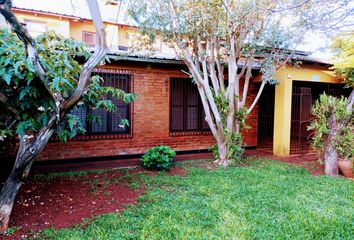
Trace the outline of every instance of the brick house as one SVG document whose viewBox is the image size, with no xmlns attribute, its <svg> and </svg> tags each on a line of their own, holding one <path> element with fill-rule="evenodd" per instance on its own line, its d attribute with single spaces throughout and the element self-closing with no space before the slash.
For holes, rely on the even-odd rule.
<svg viewBox="0 0 354 240">
<path fill-rule="evenodd" d="M 204 119 L 203 112 L 196 87 L 182 70 L 187 70 L 181 61 L 177 60 L 169 54 L 173 51 L 161 43 L 157 43 L 161 53 L 149 58 L 143 58 L 132 55 L 121 57 L 99 69 L 94 73 L 101 75 L 105 80 L 105 84 L 119 87 L 127 91 L 139 94 L 137 100 L 129 105 L 113 99 L 118 108 L 118 112 L 110 113 L 98 109 L 90 112 L 82 106 L 73 111 L 84 120 L 89 114 L 99 116 L 101 122 L 86 123 L 87 134 L 63 143 L 54 140 L 50 142 L 40 156 L 39 160 L 61 160 L 85 158 L 112 158 L 120 156 L 141 154 L 147 149 L 157 145 L 168 145 L 178 151 L 205 151 L 215 143 Z M 341 94 L 341 86 L 332 71 L 328 71 L 329 63 L 308 57 L 305 53 L 300 53 L 303 61 L 301 68 L 295 68 L 288 66 L 281 68 L 277 73 L 280 84 L 275 87 L 271 86 L 266 87 L 260 101 L 248 117 L 247 123 L 251 128 L 243 132 L 245 147 L 261 148 L 282 156 L 307 151 L 309 133 L 306 129 L 310 115 L 311 103 L 324 91 L 330 93 Z M 86 42 L 90 46 L 94 46 L 95 37 L 92 23 L 89 18 L 78 15 L 65 13 L 66 10 L 44 9 L 39 6 L 34 6 L 30 9 L 26 7 L 26 1 L 17 0 L 14 10 L 20 20 L 24 23 L 31 34 L 36 35 L 48 30 L 54 30 L 65 36 Z M 137 31 L 137 27 L 118 21 L 105 20 L 111 55 L 128 50 L 132 37 Z M 257 93 L 259 85 L 259 71 L 255 68 L 253 72 L 253 77 L 247 101 L 248 105 Z M 119 126 L 119 119 L 129 119 L 129 127 Z M 118 6 L 108 6 L 113 9 Z"/>
</svg>

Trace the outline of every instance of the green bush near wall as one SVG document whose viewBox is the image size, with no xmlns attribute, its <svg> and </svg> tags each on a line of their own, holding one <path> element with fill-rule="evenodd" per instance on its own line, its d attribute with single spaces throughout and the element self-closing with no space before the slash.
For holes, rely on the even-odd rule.
<svg viewBox="0 0 354 240">
<path fill-rule="evenodd" d="M 143 167 L 150 170 L 170 170 L 173 165 L 173 158 L 176 154 L 176 152 L 168 146 L 156 146 L 146 151 L 146 153 L 142 156 L 141 161 L 142 167 Z"/>
</svg>

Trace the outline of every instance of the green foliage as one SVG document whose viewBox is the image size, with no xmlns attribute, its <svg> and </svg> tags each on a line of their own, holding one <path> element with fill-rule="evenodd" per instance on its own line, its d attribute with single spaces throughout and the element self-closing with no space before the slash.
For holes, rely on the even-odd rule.
<svg viewBox="0 0 354 240">
<path fill-rule="evenodd" d="M 224 95 L 226 95 L 225 92 L 221 91 L 220 91 L 215 94 L 214 99 L 220 114 L 222 123 L 226 127 L 227 117 L 229 113 L 229 99 Z"/>
<path fill-rule="evenodd" d="M 345 79 L 346 85 L 348 87 L 354 87 L 354 34 L 352 33 L 351 35 L 347 36 L 340 36 L 334 39 L 332 47 L 336 52 L 334 61 L 335 60 L 333 68 L 337 73 Z"/>
<path fill-rule="evenodd" d="M 263 57 L 256 60 L 263 74 L 262 80 L 274 85 L 278 82 L 274 75 L 278 64 L 282 64 L 292 52 L 288 50 L 294 48 L 302 38 L 302 34 L 306 29 L 304 22 L 309 20 L 306 16 L 306 11 L 312 10 L 314 3 L 297 4 L 293 1 L 285 0 L 246 1 L 240 0 L 223 1 L 219 0 L 198 0 L 194 1 L 182 0 L 171 2 L 163 0 L 154 1 L 128 1 L 129 14 L 139 23 L 143 36 L 151 39 L 151 44 L 157 37 L 172 47 L 178 47 L 178 51 L 183 59 L 185 49 L 193 60 L 201 62 L 204 57 L 214 59 L 210 51 L 202 46 L 216 39 L 222 40 L 215 43 L 220 50 L 220 61 L 226 63 L 230 57 L 230 48 L 236 47 L 238 56 L 246 58 L 254 54 Z M 236 37 L 235 46 L 229 41 L 233 33 Z M 292 17 L 291 23 L 284 18 Z M 285 6 L 289 7 L 287 11 Z"/>
<path fill-rule="evenodd" d="M 8 136 L 16 134 L 23 135 L 27 133 L 37 133 L 41 127 L 45 126 L 50 118 L 55 112 L 56 106 L 51 94 L 56 93 L 60 93 L 64 99 L 69 98 L 76 89 L 83 61 L 88 59 L 91 55 L 90 51 L 84 44 L 74 40 L 65 38 L 53 32 L 45 33 L 35 38 L 35 45 L 38 50 L 39 60 L 46 72 L 44 83 L 39 79 L 32 59 L 27 57 L 24 45 L 19 39 L 16 34 L 5 29 L 0 29 L 0 39 L 2 39 L 0 46 L 0 93 L 3 93 L 9 100 L 8 104 L 18 111 L 18 116 L 15 122 L 7 122 L 3 121 L 0 113 L 0 137 L 4 138 Z M 116 107 L 107 96 L 111 96 L 122 100 L 126 103 L 129 103 L 135 99 L 136 95 L 126 93 L 119 89 L 108 86 L 104 86 L 102 77 L 97 76 L 93 76 L 87 92 L 81 99 L 81 103 L 90 108 L 100 108 L 110 111 L 115 111 Z M 83 125 L 74 115 L 69 114 L 58 124 L 57 133 L 62 142 L 78 134 L 84 132 Z"/>
<path fill-rule="evenodd" d="M 247 126 L 246 120 L 248 115 L 248 111 L 246 107 L 241 108 L 240 110 L 236 111 L 235 116 L 235 118 L 238 124 L 239 124 L 240 130 L 243 129 L 248 129 L 252 128 L 248 125 Z"/>
<path fill-rule="evenodd" d="M 138 204 L 128 207 L 124 212 L 106 214 L 67 229 L 56 230 L 51 228 L 46 230 L 37 238 L 42 239 L 63 240 L 112 239 L 270 239 L 351 239 L 353 235 L 354 185 L 351 180 L 330 178 L 325 176 L 317 177 L 311 175 L 305 169 L 279 162 L 262 159 L 256 161 L 252 160 L 249 167 L 233 167 L 226 170 L 207 171 L 203 169 L 189 168 L 190 173 L 186 176 L 145 176 L 142 185 L 147 186 L 147 190 L 138 200 Z"/>
<path fill-rule="evenodd" d="M 339 137 L 332 143 L 335 147 L 341 157 L 345 158 L 349 158 L 354 156 L 354 123 L 352 113 L 348 112 L 347 109 L 348 100 L 344 97 L 338 98 L 324 94 L 321 94 L 319 100 L 317 100 L 312 109 L 312 114 L 314 118 L 308 128 L 309 130 L 313 131 L 313 135 L 312 139 L 314 148 L 318 150 L 321 157 L 324 151 L 324 145 L 328 135 L 331 130 L 328 124 L 328 120 L 333 113 L 336 121 L 341 122 L 345 119 L 349 117 L 351 118 L 347 126 L 341 129 Z"/>
<path fill-rule="evenodd" d="M 156 146 L 146 151 L 146 153 L 142 156 L 141 161 L 142 166 L 147 169 L 154 170 L 170 170 L 173 164 L 173 158 L 176 154 L 176 152 L 168 146 Z"/>
</svg>

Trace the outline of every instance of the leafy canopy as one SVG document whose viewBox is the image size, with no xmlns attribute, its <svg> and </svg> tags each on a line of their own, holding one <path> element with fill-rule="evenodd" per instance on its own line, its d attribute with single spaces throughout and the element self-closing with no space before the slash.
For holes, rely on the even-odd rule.
<svg viewBox="0 0 354 240">
<path fill-rule="evenodd" d="M 35 45 L 38 50 L 39 60 L 41 64 L 47 72 L 44 84 L 37 75 L 33 61 L 26 54 L 25 46 L 16 34 L 6 29 L 0 29 L 0 42 L 0 92 L 1 96 L 6 98 L 6 104 L 0 104 L 1 113 L 0 116 L 0 139 L 16 134 L 21 135 L 35 133 L 43 126 L 47 124 L 50 117 L 55 111 L 55 102 L 50 93 L 60 93 L 65 100 L 70 97 L 76 89 L 82 65 L 83 62 L 89 58 L 91 54 L 88 48 L 84 44 L 74 40 L 65 38 L 53 32 L 45 33 L 35 38 Z M 135 94 L 128 94 L 117 88 L 102 86 L 103 79 L 98 76 L 93 76 L 87 92 L 81 100 L 82 103 L 91 108 L 103 108 L 109 111 L 114 111 L 116 108 L 112 101 L 104 98 L 108 94 L 123 100 L 127 103 L 135 99 Z M 58 124 L 58 136 L 65 141 L 70 137 L 74 137 L 77 133 L 84 133 L 83 125 L 75 115 L 67 113 L 62 122 Z"/>
<path fill-rule="evenodd" d="M 354 87 L 354 33 L 350 34 L 352 35 L 346 36 L 342 36 L 335 38 L 333 42 L 333 46 L 332 46 L 336 52 L 334 65 L 333 67 L 339 75 L 341 75 L 345 79 L 347 88 L 348 87 Z"/>
<path fill-rule="evenodd" d="M 325 143 L 330 133 L 336 130 L 335 128 L 339 128 L 339 135 L 335 137 L 334 142 L 331 143 L 335 148 L 340 156 L 344 158 L 351 158 L 353 161 L 354 153 L 354 119 L 351 105 L 353 100 L 344 97 L 338 98 L 324 94 L 322 94 L 319 100 L 317 100 L 312 109 L 312 113 L 314 118 L 309 127 L 309 130 L 313 130 L 313 145 L 318 151 L 320 155 L 323 155 L 325 148 Z M 354 34 L 350 34 L 352 35 L 340 36 L 334 39 L 332 48 L 335 50 L 334 66 L 332 67 L 339 76 L 343 77 L 347 88 L 354 88 Z M 340 123 L 339 127 L 337 126 L 333 127 L 330 122 Z"/>
<path fill-rule="evenodd" d="M 299 7 L 302 1 L 272 0 L 253 1 L 243 0 L 181 0 L 177 1 L 171 0 L 164 0 L 148 1 L 129 1 L 130 15 L 141 25 L 142 33 L 149 37 L 152 43 L 158 38 L 174 48 L 181 59 L 191 58 L 196 61 L 202 62 L 203 58 L 207 58 L 207 62 L 220 58 L 221 62 L 226 63 L 231 57 L 247 59 L 251 54 L 262 58 L 256 58 L 263 75 L 263 79 L 271 83 L 278 83 L 274 77 L 276 66 L 283 63 L 291 51 L 303 38 L 301 34 L 307 26 L 303 8 L 310 8 L 309 3 Z M 231 56 L 233 47 L 235 51 L 235 56 Z"/>
</svg>

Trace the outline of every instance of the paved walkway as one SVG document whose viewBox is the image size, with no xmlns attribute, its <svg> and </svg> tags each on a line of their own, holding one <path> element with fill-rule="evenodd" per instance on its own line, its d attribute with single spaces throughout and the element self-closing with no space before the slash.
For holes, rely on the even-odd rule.
<svg viewBox="0 0 354 240">
<path fill-rule="evenodd" d="M 53 163 L 45 165 L 39 164 L 33 166 L 32 174 L 55 172 L 80 171 L 84 171 L 96 169 L 121 168 L 128 167 L 132 167 L 139 166 L 140 162 L 139 158 L 134 158 L 130 159 L 125 159 L 102 161 L 93 161 L 73 163 L 58 163 L 60 164 Z M 316 154 L 294 155 L 287 157 L 278 157 L 266 152 L 261 151 L 257 150 L 246 150 L 245 155 L 250 156 L 263 157 L 290 163 L 308 168 L 313 174 L 318 175 L 323 174 L 323 168 L 316 160 Z M 175 161 L 197 160 L 202 159 L 209 159 L 212 157 L 211 153 L 194 153 L 192 154 L 180 154 L 175 157 Z"/>
</svg>

